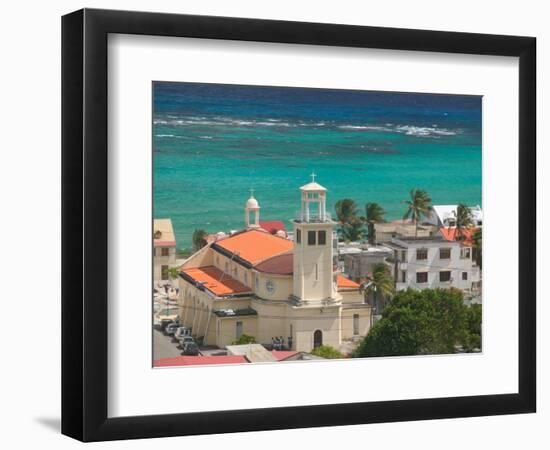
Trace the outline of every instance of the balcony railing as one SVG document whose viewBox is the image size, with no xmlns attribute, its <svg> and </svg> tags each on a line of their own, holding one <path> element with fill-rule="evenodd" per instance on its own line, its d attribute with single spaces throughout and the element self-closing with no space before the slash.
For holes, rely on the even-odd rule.
<svg viewBox="0 0 550 450">
<path fill-rule="evenodd" d="M 301 211 L 297 211 L 295 215 L 295 220 L 298 222 L 319 223 L 332 222 L 331 213 L 317 214 L 311 214 L 307 215 Z"/>
</svg>

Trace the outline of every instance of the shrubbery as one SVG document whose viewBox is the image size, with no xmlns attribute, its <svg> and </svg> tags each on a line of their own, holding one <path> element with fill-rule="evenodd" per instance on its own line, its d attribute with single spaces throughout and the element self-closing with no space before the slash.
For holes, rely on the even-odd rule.
<svg viewBox="0 0 550 450">
<path fill-rule="evenodd" d="M 329 359 L 336 359 L 343 358 L 343 354 L 333 347 L 325 345 L 318 347 L 311 351 L 311 354 L 324 358 Z"/>
<path fill-rule="evenodd" d="M 354 357 L 391 356 L 456 353 L 459 349 L 470 352 L 481 348 L 481 305 L 465 306 L 462 291 L 455 289 L 433 289 L 417 290 L 409 289 L 397 293 L 390 304 L 386 308 L 380 320 L 376 322 L 354 353 Z"/>
<path fill-rule="evenodd" d="M 254 337 L 249 335 L 243 334 L 239 339 L 232 342 L 232 345 L 242 345 L 247 344 L 256 343 L 256 341 Z"/>
</svg>

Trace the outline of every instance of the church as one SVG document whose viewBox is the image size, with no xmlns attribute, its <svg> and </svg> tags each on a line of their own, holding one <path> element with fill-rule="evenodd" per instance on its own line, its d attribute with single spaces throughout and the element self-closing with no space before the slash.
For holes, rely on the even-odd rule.
<svg viewBox="0 0 550 450">
<path fill-rule="evenodd" d="M 259 201 L 251 194 L 245 205 L 244 229 L 210 243 L 194 254 L 181 266 L 178 279 L 180 290 L 178 301 L 181 319 L 184 325 L 192 328 L 192 335 L 203 339 L 204 345 L 213 345 L 223 348 L 245 335 L 252 336 L 258 343 L 272 345 L 274 338 L 284 341 L 284 347 L 297 351 L 309 352 L 320 345 L 328 345 L 344 352 L 367 334 L 371 325 L 371 307 L 365 303 L 358 284 L 348 279 L 338 271 L 335 256 L 334 222 L 326 209 L 327 189 L 316 182 L 313 174 L 312 181 L 300 188 L 301 209 L 292 222 L 293 240 L 288 239 L 285 233 L 264 230 L 261 225 Z"/>
</svg>

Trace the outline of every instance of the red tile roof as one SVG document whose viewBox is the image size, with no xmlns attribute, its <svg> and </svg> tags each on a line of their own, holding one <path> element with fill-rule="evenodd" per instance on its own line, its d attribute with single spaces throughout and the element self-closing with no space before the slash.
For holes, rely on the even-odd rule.
<svg viewBox="0 0 550 450">
<path fill-rule="evenodd" d="M 207 289 L 217 296 L 221 297 L 221 296 L 240 293 L 251 292 L 251 289 L 237 280 L 226 274 L 225 274 L 219 269 L 213 266 L 204 266 L 206 267 L 192 268 L 182 268 L 180 272 L 197 283 L 201 283 L 203 287 Z"/>
<path fill-rule="evenodd" d="M 281 221 L 259 221 L 259 223 L 260 227 L 270 233 L 273 233 L 277 231 L 282 230 L 286 232 L 286 228 L 283 222 Z"/>
<path fill-rule="evenodd" d="M 296 351 L 282 351 L 272 350 L 271 352 L 274 357 L 279 361 L 282 361 L 295 355 L 299 353 Z"/>
<path fill-rule="evenodd" d="M 180 356 L 176 357 L 159 359 L 154 361 L 153 367 L 175 367 L 182 366 L 201 365 L 224 364 L 233 364 L 248 363 L 247 359 L 243 356 L 237 355 L 228 355 L 226 356 Z"/>
<path fill-rule="evenodd" d="M 248 230 L 243 232 L 235 234 L 227 238 L 219 240 L 214 245 L 234 254 L 238 253 L 238 257 L 252 264 L 256 264 L 269 258 L 276 255 L 288 252 L 293 248 L 293 242 L 287 239 L 259 230 Z"/>
<path fill-rule="evenodd" d="M 349 289 L 357 289 L 361 286 L 359 284 L 347 278 L 340 274 L 338 274 L 337 277 L 337 284 L 338 288 Z"/>
<path fill-rule="evenodd" d="M 154 246 L 157 247 L 171 247 L 176 246 L 176 241 L 163 240 L 159 239 L 154 239 Z"/>
<path fill-rule="evenodd" d="M 441 227 L 440 232 L 445 240 L 450 241 L 456 241 L 461 238 L 460 242 L 464 244 L 469 246 L 473 245 L 473 236 L 478 229 L 479 228 L 468 228 L 462 229 L 462 237 L 457 232 L 457 227 Z"/>
<path fill-rule="evenodd" d="M 256 265 L 255 269 L 261 272 L 265 273 L 281 275 L 293 275 L 293 253 L 288 254 L 278 255 L 268 259 Z"/>
</svg>

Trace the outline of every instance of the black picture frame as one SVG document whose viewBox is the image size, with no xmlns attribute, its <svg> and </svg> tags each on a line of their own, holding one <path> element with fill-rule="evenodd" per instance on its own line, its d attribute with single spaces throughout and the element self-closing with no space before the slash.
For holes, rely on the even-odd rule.
<svg viewBox="0 0 550 450">
<path fill-rule="evenodd" d="M 536 39 L 532 37 L 494 35 L 249 19 L 84 9 L 62 17 L 62 433 L 83 441 L 94 441 L 296 428 L 535 412 L 536 402 Z M 489 55 L 515 56 L 519 58 L 519 234 L 520 238 L 519 255 L 518 325 L 519 329 L 519 392 L 506 394 L 307 406 L 111 418 L 107 416 L 108 383 L 107 376 L 107 278 L 108 268 L 107 193 L 107 38 L 109 33 L 248 41 Z"/>
</svg>

